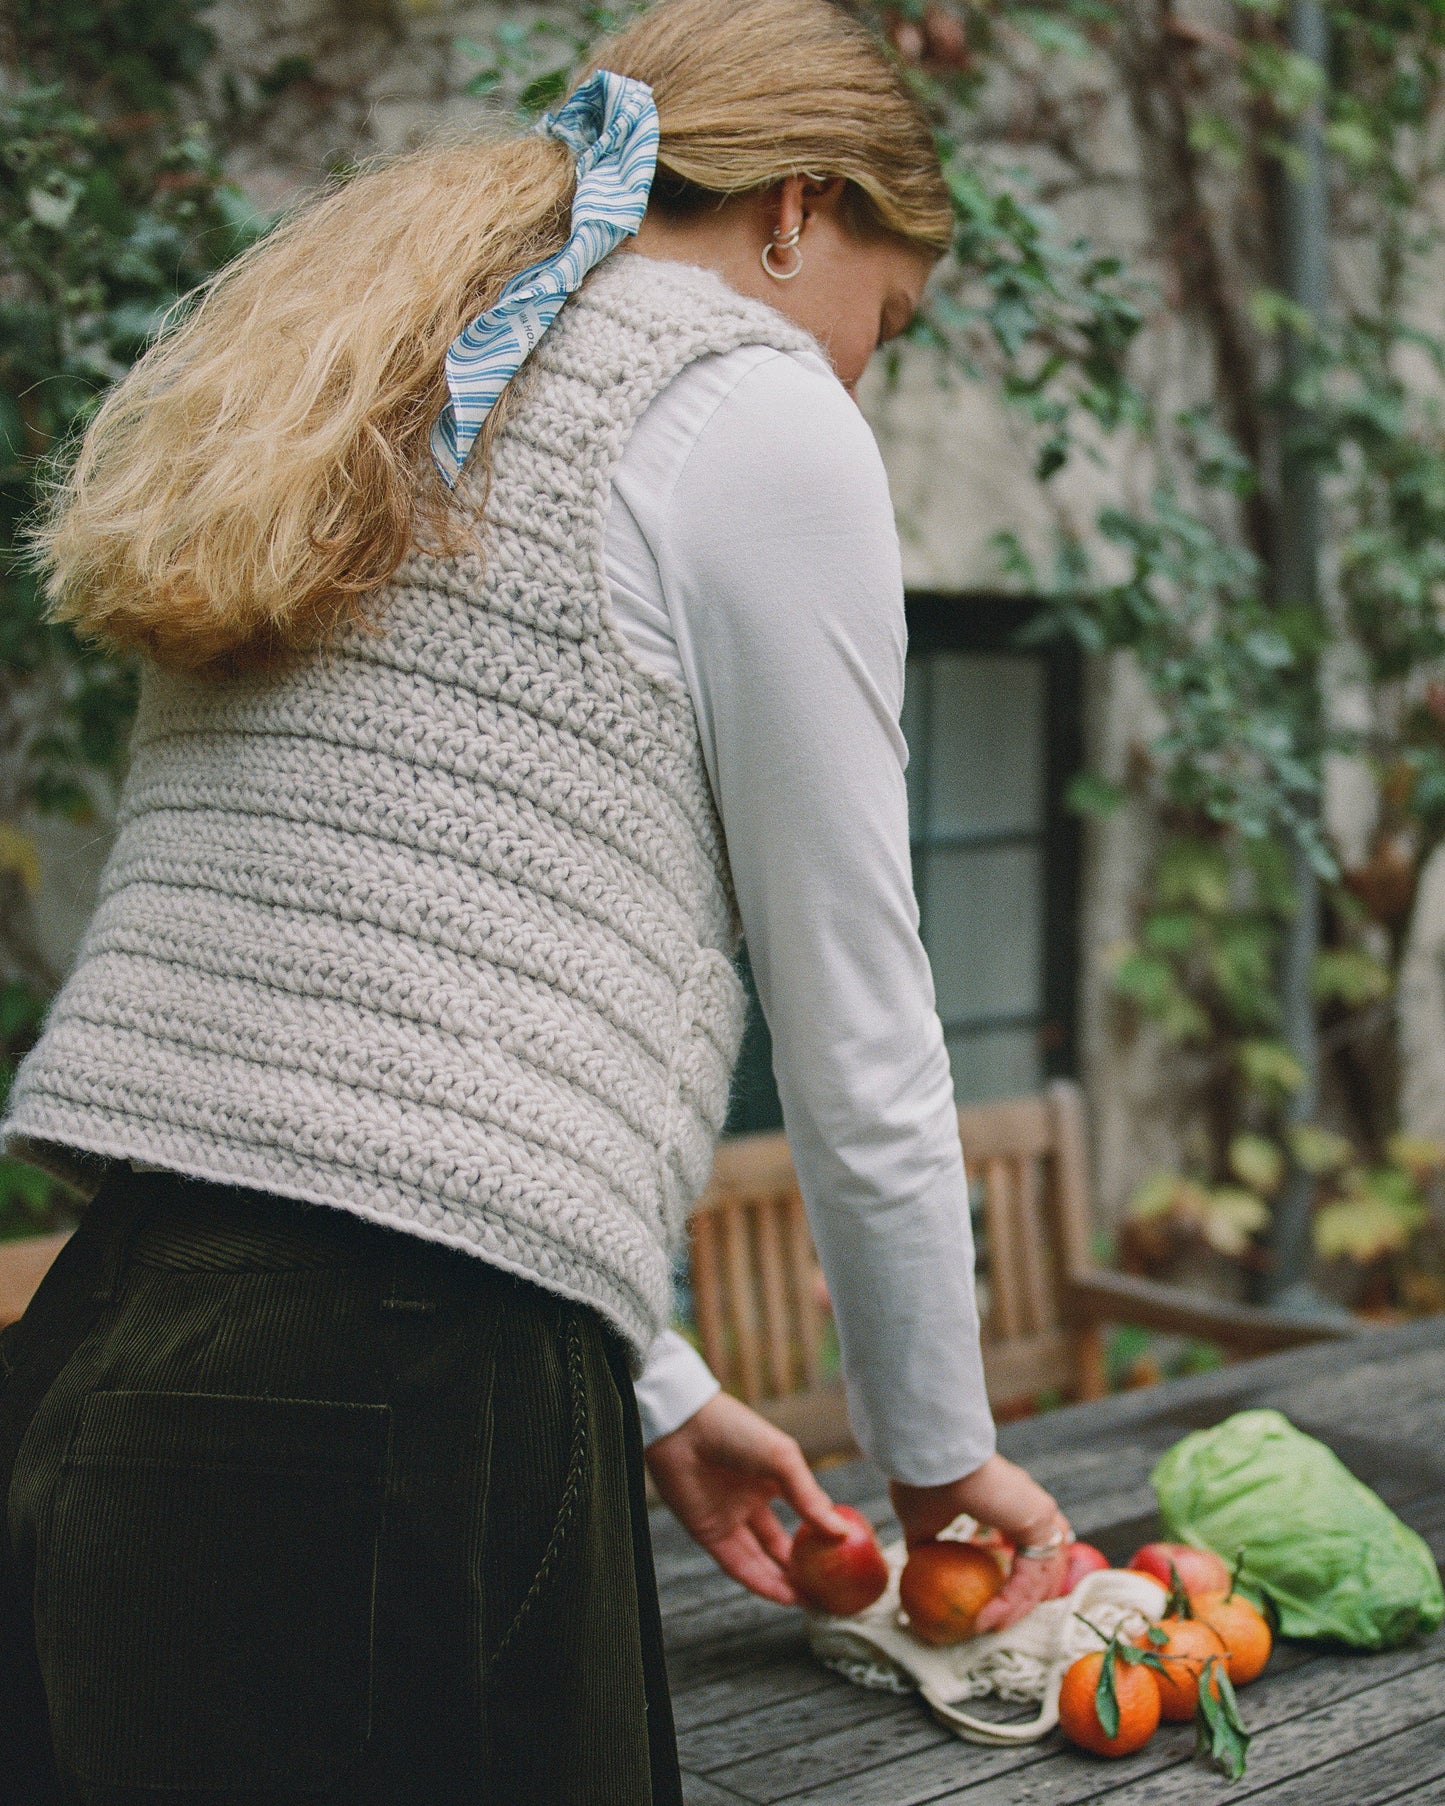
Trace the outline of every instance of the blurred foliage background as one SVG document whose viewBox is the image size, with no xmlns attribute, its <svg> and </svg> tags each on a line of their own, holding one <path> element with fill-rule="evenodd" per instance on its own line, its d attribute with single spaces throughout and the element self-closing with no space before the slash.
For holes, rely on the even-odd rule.
<svg viewBox="0 0 1445 1806">
<path fill-rule="evenodd" d="M 5 79 L 0 89 L 0 531 L 5 552 L 0 577 L 0 889 L 4 965 L 0 977 L 0 1094 L 62 975 L 50 969 L 36 937 L 28 903 L 38 880 L 37 853 L 22 824 L 36 811 L 104 825 L 112 814 L 137 686 L 134 666 L 81 645 L 68 628 L 47 622 L 35 575 L 19 554 L 21 526 L 35 506 L 48 459 L 83 426 L 99 395 L 135 361 L 178 301 L 250 241 L 260 224 L 242 192 L 223 178 L 217 147 L 193 108 L 192 85 L 214 51 L 200 0 L 14 0 L 2 44 Z M 8 1158 L 0 1161 L 0 1235 L 47 1226 L 65 1209 L 57 1187 L 43 1175 Z"/>
</svg>

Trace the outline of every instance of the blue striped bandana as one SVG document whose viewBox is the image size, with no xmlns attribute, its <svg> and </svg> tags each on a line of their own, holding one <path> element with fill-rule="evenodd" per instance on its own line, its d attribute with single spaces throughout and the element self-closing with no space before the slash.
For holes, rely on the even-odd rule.
<svg viewBox="0 0 1445 1806">
<path fill-rule="evenodd" d="M 580 87 L 556 113 L 545 115 L 536 129 L 562 141 L 578 156 L 570 238 L 560 251 L 510 278 L 495 305 L 468 324 L 449 347 L 445 367 L 450 398 L 431 431 L 430 446 L 445 482 L 454 488 L 468 453 L 493 405 L 585 275 L 641 225 L 654 175 L 659 138 L 658 114 L 648 85 L 602 69 Z"/>
</svg>

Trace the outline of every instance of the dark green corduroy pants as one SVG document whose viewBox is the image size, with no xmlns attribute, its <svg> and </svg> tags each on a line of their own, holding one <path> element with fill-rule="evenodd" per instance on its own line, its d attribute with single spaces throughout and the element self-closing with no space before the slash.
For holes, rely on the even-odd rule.
<svg viewBox="0 0 1445 1806">
<path fill-rule="evenodd" d="M 0 1539 L 0 1798 L 9 1806 L 334 1800 L 366 1806 L 677 1806 L 681 1799 L 642 1486 L 640 1433 L 622 1345 L 597 1315 L 458 1253 L 330 1208 L 120 1167 L 111 1173 L 23 1319 L 0 1337 L 0 1497 L 8 1496 L 8 1536 Z"/>
</svg>

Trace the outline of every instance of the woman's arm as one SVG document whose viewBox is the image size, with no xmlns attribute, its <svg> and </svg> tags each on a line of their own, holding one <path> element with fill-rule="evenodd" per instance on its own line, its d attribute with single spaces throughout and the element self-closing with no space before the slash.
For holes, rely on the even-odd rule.
<svg viewBox="0 0 1445 1806">
<path fill-rule="evenodd" d="M 911 883 L 901 712 L 905 642 L 900 562 L 885 474 L 867 425 L 828 371 L 792 358 L 732 356 L 741 376 L 699 416 L 681 405 L 668 420 L 644 417 L 617 487 L 653 554 L 681 671 L 692 694 L 761 999 L 773 1033 L 776 1071 L 798 1175 L 835 1307 L 854 1427 L 864 1447 L 895 1482 L 895 1507 L 914 1541 L 967 1508 L 1026 1542 L 1054 1512 L 1052 1499 L 996 1453 L 979 1348 L 968 1203 L 951 1080 Z M 1010 1619 L 1043 1594 L 1063 1564 L 1025 1562 L 998 1611 Z M 665 453 L 686 418 L 689 445 L 672 469 Z"/>
<path fill-rule="evenodd" d="M 901 713 L 905 641 L 900 561 L 885 473 L 866 423 L 830 373 L 778 356 L 746 374 L 700 432 L 671 492 L 655 552 L 682 664 L 692 691 L 760 997 L 773 1035 L 776 1073 L 801 1188 L 834 1303 L 854 1427 L 864 1448 L 892 1478 L 917 1486 L 950 1483 L 980 1467 L 995 1450 L 979 1347 L 968 1201 L 951 1080 L 912 888 Z"/>
</svg>

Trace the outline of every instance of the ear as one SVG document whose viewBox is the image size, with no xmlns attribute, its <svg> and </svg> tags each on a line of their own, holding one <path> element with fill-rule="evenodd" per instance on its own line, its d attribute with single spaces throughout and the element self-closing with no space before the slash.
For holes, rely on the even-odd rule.
<svg viewBox="0 0 1445 1806">
<path fill-rule="evenodd" d="M 785 178 L 777 185 L 772 210 L 772 226 L 780 236 L 803 229 L 813 216 L 831 214 L 841 205 L 847 181 L 842 176 L 824 177 L 796 174 Z"/>
</svg>

